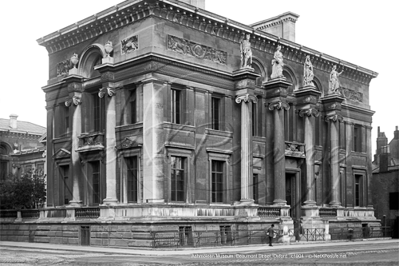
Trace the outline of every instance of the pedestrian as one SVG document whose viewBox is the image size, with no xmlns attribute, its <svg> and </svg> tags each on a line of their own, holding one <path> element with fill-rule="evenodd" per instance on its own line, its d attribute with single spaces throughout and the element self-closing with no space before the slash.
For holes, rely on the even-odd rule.
<svg viewBox="0 0 399 266">
<path fill-rule="evenodd" d="M 274 235 L 274 224 L 272 224 L 271 227 L 270 226 L 267 230 L 267 234 L 269 238 L 269 246 L 272 246 L 272 242 Z"/>
</svg>

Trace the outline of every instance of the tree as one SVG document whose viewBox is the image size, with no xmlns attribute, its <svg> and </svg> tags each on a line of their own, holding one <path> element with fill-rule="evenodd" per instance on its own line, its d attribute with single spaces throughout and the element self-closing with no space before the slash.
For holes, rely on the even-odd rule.
<svg viewBox="0 0 399 266">
<path fill-rule="evenodd" d="M 40 176 L 31 172 L 24 173 L 20 178 L 10 178 L 6 180 L 0 182 L 0 209 L 32 209 L 36 208 L 43 207 L 46 197 L 45 180 L 44 176 Z"/>
</svg>

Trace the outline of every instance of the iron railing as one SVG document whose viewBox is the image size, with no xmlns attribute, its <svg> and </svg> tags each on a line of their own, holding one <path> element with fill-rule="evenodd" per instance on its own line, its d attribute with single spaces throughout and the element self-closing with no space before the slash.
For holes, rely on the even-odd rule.
<svg viewBox="0 0 399 266">
<path fill-rule="evenodd" d="M 13 210 L 1 210 L 0 213 L 0 218 L 17 218 L 17 211 Z"/>
<path fill-rule="evenodd" d="M 262 217 L 277 217 L 281 216 L 281 210 L 280 208 L 272 207 L 268 207 L 264 206 L 262 207 L 258 207 L 257 212 L 257 216 Z"/>
<path fill-rule="evenodd" d="M 325 239 L 325 229 L 317 228 L 304 228 L 303 231 L 302 238 L 307 241 L 324 241 Z"/>
<path fill-rule="evenodd" d="M 319 211 L 319 216 L 322 217 L 336 217 L 337 215 L 337 209 L 329 208 L 320 208 Z"/>
<path fill-rule="evenodd" d="M 40 210 L 21 210 L 21 218 L 39 218 L 40 216 Z"/>
<path fill-rule="evenodd" d="M 96 218 L 100 217 L 100 208 L 78 208 L 76 209 L 75 210 L 75 217 L 78 218 Z"/>
</svg>

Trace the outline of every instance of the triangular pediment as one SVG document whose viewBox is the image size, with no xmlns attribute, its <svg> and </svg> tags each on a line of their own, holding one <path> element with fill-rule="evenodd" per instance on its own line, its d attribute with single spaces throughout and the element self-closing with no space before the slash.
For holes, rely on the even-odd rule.
<svg viewBox="0 0 399 266">
<path fill-rule="evenodd" d="M 58 159 L 69 158 L 71 154 L 71 152 L 63 148 L 61 148 L 53 155 L 54 159 Z"/>
</svg>

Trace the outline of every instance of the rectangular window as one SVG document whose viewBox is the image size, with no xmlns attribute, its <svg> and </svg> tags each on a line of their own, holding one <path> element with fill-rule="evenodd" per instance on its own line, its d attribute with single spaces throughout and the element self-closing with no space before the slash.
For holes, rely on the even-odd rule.
<svg viewBox="0 0 399 266">
<path fill-rule="evenodd" d="M 93 126 L 94 126 L 93 130 L 97 132 L 100 131 L 100 122 L 101 118 L 100 111 L 100 99 L 97 94 L 93 94 L 92 96 L 93 102 Z"/>
<path fill-rule="evenodd" d="M 8 172 L 8 162 L 6 161 L 0 161 L 0 180 L 5 180 L 7 176 Z"/>
<path fill-rule="evenodd" d="M 171 117 L 171 122 L 177 124 L 181 124 L 181 108 L 181 94 L 182 94 L 180 90 L 172 89 L 171 92 L 172 95 L 171 100 L 171 112 L 172 110 Z"/>
<path fill-rule="evenodd" d="M 212 187 L 211 191 L 212 195 L 212 202 L 223 202 L 223 181 L 224 173 L 223 169 L 224 167 L 224 162 L 222 161 L 212 161 Z"/>
<path fill-rule="evenodd" d="M 212 102 L 211 106 L 212 110 L 211 109 L 212 117 L 212 129 L 219 130 L 220 130 L 220 98 L 212 97 Z"/>
<path fill-rule="evenodd" d="M 224 245 L 231 245 L 232 243 L 232 235 L 231 226 L 229 226 L 225 225 L 227 226 L 220 226 L 221 244 Z"/>
<path fill-rule="evenodd" d="M 258 106 L 256 103 L 252 103 L 252 134 L 253 136 L 257 136 L 258 134 L 257 130 L 258 128 L 258 114 L 257 110 Z"/>
<path fill-rule="evenodd" d="M 130 92 L 129 103 L 130 119 L 130 124 L 134 124 L 137 123 L 137 103 L 136 94 L 136 90 L 131 90 Z"/>
<path fill-rule="evenodd" d="M 360 206 L 361 200 L 361 181 L 362 175 L 355 175 L 355 206 Z"/>
<path fill-rule="evenodd" d="M 72 200 L 72 193 L 70 185 L 69 168 L 69 166 L 65 166 L 67 165 L 59 167 L 61 168 L 61 177 L 63 181 L 63 187 L 64 203 L 65 205 L 69 204 L 69 201 Z"/>
<path fill-rule="evenodd" d="M 185 192 L 184 194 L 185 188 L 185 175 L 186 173 L 185 158 L 181 157 L 176 157 L 172 156 L 171 159 L 171 201 L 185 201 Z"/>
<path fill-rule="evenodd" d="M 193 240 L 192 227 L 190 226 L 180 226 L 179 229 L 179 238 L 180 246 L 193 246 Z"/>
<path fill-rule="evenodd" d="M 258 174 L 253 174 L 253 198 L 255 203 L 257 204 L 258 202 L 258 181 L 259 183 L 258 178 Z"/>
<path fill-rule="evenodd" d="M 100 163 L 98 162 L 94 162 L 90 163 L 92 171 L 92 200 L 93 204 L 100 204 Z"/>
<path fill-rule="evenodd" d="M 393 193 L 389 193 L 389 206 L 390 210 L 399 210 L 399 192 L 391 192 Z"/>
<path fill-rule="evenodd" d="M 360 125 L 356 125 L 354 126 L 353 139 L 353 144 L 354 150 L 355 152 L 359 152 L 363 151 L 361 149 L 362 138 L 361 137 L 361 127 Z"/>
<path fill-rule="evenodd" d="M 128 157 L 124 160 L 126 160 L 127 170 L 127 196 L 128 202 L 137 202 L 138 190 L 138 160 L 137 156 L 133 156 L 135 157 Z"/>
</svg>

